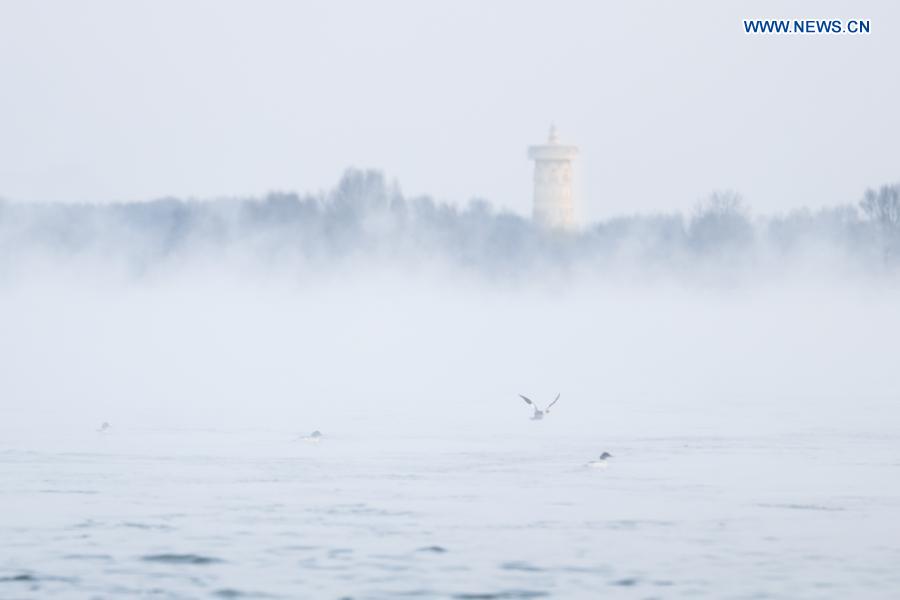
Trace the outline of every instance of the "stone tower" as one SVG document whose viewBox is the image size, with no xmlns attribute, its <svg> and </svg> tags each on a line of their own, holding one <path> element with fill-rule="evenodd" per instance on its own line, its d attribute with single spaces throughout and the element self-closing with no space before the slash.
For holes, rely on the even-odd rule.
<svg viewBox="0 0 900 600">
<path fill-rule="evenodd" d="M 572 191 L 572 161 L 578 154 L 578 147 L 560 144 L 555 127 L 551 127 L 547 144 L 528 147 L 528 156 L 535 161 L 533 219 L 536 224 L 549 229 L 568 230 L 575 228 L 575 221 Z"/>
</svg>

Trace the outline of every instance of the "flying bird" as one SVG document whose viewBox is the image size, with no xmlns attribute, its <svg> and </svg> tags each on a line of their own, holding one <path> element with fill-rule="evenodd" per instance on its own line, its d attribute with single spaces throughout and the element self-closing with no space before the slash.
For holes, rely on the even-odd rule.
<svg viewBox="0 0 900 600">
<path fill-rule="evenodd" d="M 598 459 L 589 461 L 585 466 L 596 469 L 603 469 L 607 468 L 608 464 L 607 459 L 611 458 L 614 456 L 607 452 L 605 450 Z"/>
<path fill-rule="evenodd" d="M 538 407 L 536 403 L 527 397 L 523 395 L 519 394 L 520 397 L 529 405 L 533 407 L 534 413 L 531 420 L 540 420 L 544 418 L 545 414 L 549 414 L 550 409 L 559 399 L 561 394 L 558 394 L 554 400 L 548 405 L 546 409 L 542 410 Z"/>
<path fill-rule="evenodd" d="M 104 421 L 97 430 L 99 432 L 103 433 L 108 431 L 111 427 L 110 423 Z"/>
</svg>

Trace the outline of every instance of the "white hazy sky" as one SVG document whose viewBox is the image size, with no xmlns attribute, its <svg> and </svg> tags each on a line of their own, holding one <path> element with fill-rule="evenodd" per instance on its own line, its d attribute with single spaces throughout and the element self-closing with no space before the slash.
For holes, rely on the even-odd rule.
<svg viewBox="0 0 900 600">
<path fill-rule="evenodd" d="M 805 204 L 814 207 L 857 201 L 866 187 L 900 180 L 900 4 L 893 2 L 764 2 L 424 1 L 198 1 L 28 1 L 0 0 L 0 197 L 26 201 L 140 201 L 166 195 L 205 197 L 264 193 L 271 189 L 317 191 L 332 186 L 346 166 L 377 167 L 399 180 L 406 193 L 429 193 L 442 200 L 464 202 L 474 195 L 526 215 L 531 209 L 531 170 L 524 148 L 545 138 L 549 122 L 556 121 L 564 141 L 579 145 L 580 213 L 588 220 L 623 213 L 687 209 L 714 188 L 741 191 L 756 212 L 774 212 Z M 871 18 L 871 36 L 746 36 L 742 18 Z"/>
</svg>

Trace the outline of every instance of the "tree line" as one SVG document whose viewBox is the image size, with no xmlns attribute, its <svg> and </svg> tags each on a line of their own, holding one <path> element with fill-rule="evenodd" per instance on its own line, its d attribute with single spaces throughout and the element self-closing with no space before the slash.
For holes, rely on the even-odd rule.
<svg viewBox="0 0 900 600">
<path fill-rule="evenodd" d="M 542 231 L 527 218 L 495 208 L 478 198 L 461 207 L 424 196 L 407 197 L 379 171 L 348 169 L 333 190 L 318 195 L 274 192 L 260 198 L 236 198 L 205 201 L 165 198 L 139 203 L 105 204 L 32 204 L 0 202 L 0 249 L 9 261 L 35 251 L 56 256 L 111 256 L 141 266 L 187 259 L 194 255 L 233 248 L 257 258 L 281 262 L 302 261 L 321 264 L 350 259 L 410 261 L 437 260 L 462 267 L 495 272 L 516 272 L 539 266 L 598 268 L 626 264 L 660 267 L 681 267 L 709 263 L 727 266 L 821 254 L 881 269 L 900 261 L 900 185 L 887 185 L 865 191 L 858 202 L 821 210 L 800 209 L 776 216 L 753 216 L 739 193 L 718 191 L 699 203 L 689 215 L 675 213 L 616 217 L 593 223 L 567 234 Z"/>
</svg>

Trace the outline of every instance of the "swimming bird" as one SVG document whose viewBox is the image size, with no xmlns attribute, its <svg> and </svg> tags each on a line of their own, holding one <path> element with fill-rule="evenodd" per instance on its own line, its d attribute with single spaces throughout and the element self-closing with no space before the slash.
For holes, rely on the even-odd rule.
<svg viewBox="0 0 900 600">
<path fill-rule="evenodd" d="M 97 432 L 103 433 L 108 431 L 111 427 L 111 426 L 108 422 L 104 421 L 97 430 Z"/>
<path fill-rule="evenodd" d="M 607 459 L 614 457 L 609 453 L 604 451 L 598 459 L 589 461 L 585 466 L 596 469 L 605 469 L 608 465 Z"/>
<path fill-rule="evenodd" d="M 312 443 L 316 443 L 320 442 L 323 437 L 323 434 L 319 430 L 315 430 L 310 434 L 301 438 L 304 441 Z"/>
<path fill-rule="evenodd" d="M 519 394 L 519 395 L 525 402 L 533 407 L 534 413 L 531 420 L 539 420 L 543 419 L 546 414 L 549 414 L 550 409 L 559 399 L 561 394 L 558 394 L 554 400 L 548 405 L 546 409 L 542 410 L 530 399 L 523 395 Z"/>
</svg>

